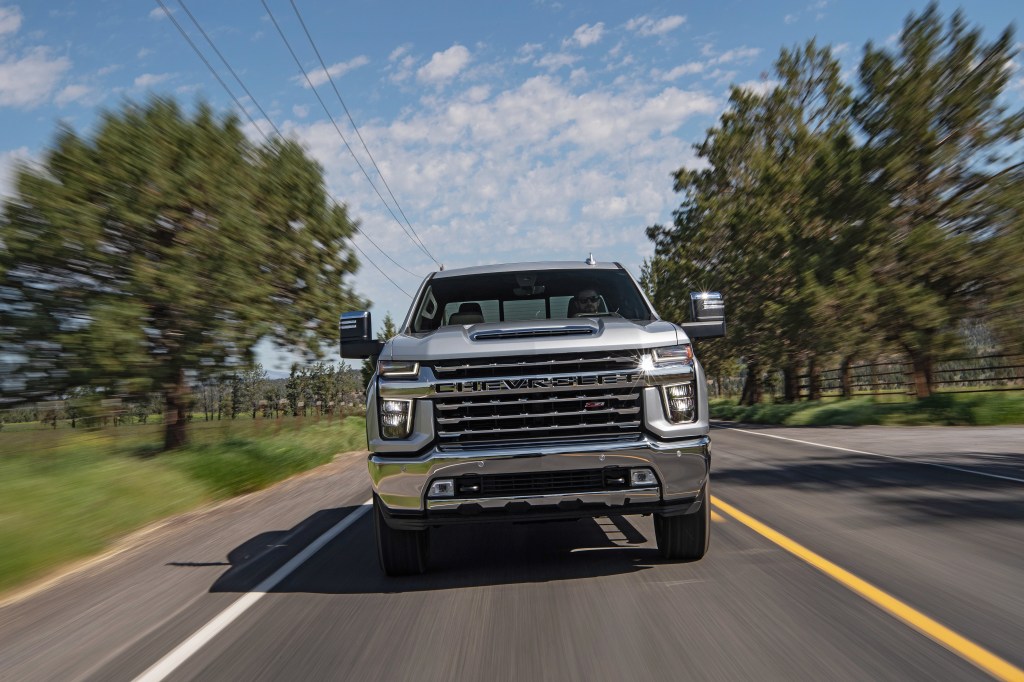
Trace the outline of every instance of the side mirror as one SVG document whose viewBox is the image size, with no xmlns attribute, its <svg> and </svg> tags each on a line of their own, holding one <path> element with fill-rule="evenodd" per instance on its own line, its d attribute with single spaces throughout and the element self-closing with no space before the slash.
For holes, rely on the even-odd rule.
<svg viewBox="0 0 1024 682">
<path fill-rule="evenodd" d="M 384 344 L 380 341 L 372 340 L 372 331 L 371 316 L 369 311 L 360 311 L 356 312 L 346 312 L 341 315 L 339 323 L 340 343 L 340 354 L 342 358 L 357 359 L 364 359 L 380 354 Z"/>
<path fill-rule="evenodd" d="M 725 311 L 724 300 L 720 292 L 690 292 L 690 322 L 680 325 L 691 340 L 697 338 L 716 338 L 725 336 Z"/>
</svg>

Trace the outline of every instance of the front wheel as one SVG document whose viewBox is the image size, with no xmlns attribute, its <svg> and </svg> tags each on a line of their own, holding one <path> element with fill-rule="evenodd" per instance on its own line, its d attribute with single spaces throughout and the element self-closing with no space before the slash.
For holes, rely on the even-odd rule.
<svg viewBox="0 0 1024 682">
<path fill-rule="evenodd" d="M 703 490 L 701 509 L 695 513 L 677 516 L 665 516 L 654 513 L 654 523 L 656 542 L 662 557 L 669 560 L 696 561 L 702 559 L 708 550 L 710 537 L 710 498 L 708 481 Z"/>
<path fill-rule="evenodd" d="M 429 556 L 429 529 L 417 530 L 409 530 L 393 529 L 387 525 L 381 508 L 382 504 L 375 494 L 373 501 L 375 535 L 379 563 L 382 570 L 388 576 L 416 575 L 424 573 L 427 567 Z"/>
</svg>

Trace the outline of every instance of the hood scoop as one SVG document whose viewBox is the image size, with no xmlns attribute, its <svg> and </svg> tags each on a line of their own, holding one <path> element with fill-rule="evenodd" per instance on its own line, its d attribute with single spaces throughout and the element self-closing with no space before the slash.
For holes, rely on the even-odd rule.
<svg viewBox="0 0 1024 682">
<path fill-rule="evenodd" d="M 469 337 L 476 341 L 545 337 L 568 336 L 594 336 L 598 331 L 595 326 L 587 325 L 562 325 L 560 326 L 512 329 L 502 329 L 482 330 L 471 333 Z"/>
</svg>

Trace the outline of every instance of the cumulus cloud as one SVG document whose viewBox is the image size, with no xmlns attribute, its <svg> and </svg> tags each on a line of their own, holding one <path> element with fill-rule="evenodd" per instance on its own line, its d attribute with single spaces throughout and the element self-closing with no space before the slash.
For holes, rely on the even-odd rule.
<svg viewBox="0 0 1024 682">
<path fill-rule="evenodd" d="M 584 24 L 577 28 L 571 37 L 563 40 L 563 47 L 576 46 L 581 48 L 585 48 L 600 41 L 605 31 L 605 27 L 602 21 L 593 25 Z"/>
<path fill-rule="evenodd" d="M 164 19 L 167 15 L 169 13 L 173 14 L 176 10 L 173 8 L 168 8 L 167 12 L 161 7 L 154 7 L 148 14 L 149 19 L 155 20 L 159 20 Z"/>
<path fill-rule="evenodd" d="M 702 62 L 688 62 L 675 67 L 661 75 L 661 78 L 666 81 L 670 81 L 675 80 L 685 75 L 691 75 L 700 73 L 704 70 L 705 66 Z"/>
<path fill-rule="evenodd" d="M 332 78 L 338 78 L 355 69 L 366 65 L 370 63 L 369 58 L 364 55 L 361 55 L 345 62 L 340 62 L 330 66 L 325 70 L 322 68 L 308 72 L 308 80 L 301 74 L 292 77 L 293 81 L 308 89 L 311 82 L 313 87 L 317 87 L 327 82 Z"/>
<path fill-rule="evenodd" d="M 309 107 L 304 105 L 294 105 L 292 108 L 293 115 L 300 119 L 305 118 L 309 115 Z"/>
<path fill-rule="evenodd" d="M 579 56 L 562 53 L 548 53 L 535 61 L 535 65 L 553 72 L 565 67 L 573 66 L 580 59 Z"/>
<path fill-rule="evenodd" d="M 44 103 L 54 90 L 63 76 L 71 67 L 71 61 L 65 57 L 55 57 L 47 47 L 32 47 L 20 57 L 10 56 L 0 63 L 0 106 L 12 106 L 30 108 Z"/>
<path fill-rule="evenodd" d="M 658 19 L 644 15 L 629 20 L 626 24 L 627 30 L 634 31 L 639 35 L 644 36 L 658 36 L 663 35 L 683 25 L 686 21 L 686 17 L 682 15 L 673 15 Z"/>
<path fill-rule="evenodd" d="M 411 48 L 411 44 L 409 43 L 397 46 L 389 55 L 388 60 L 390 62 L 395 62 L 403 56 L 408 53 Z"/>
<path fill-rule="evenodd" d="M 468 49 L 462 45 L 456 44 L 442 52 L 435 52 L 429 62 L 417 71 L 417 80 L 428 83 L 440 83 L 450 80 L 466 67 L 471 57 Z"/>
<path fill-rule="evenodd" d="M 719 64 L 725 64 L 738 61 L 747 61 L 756 57 L 761 53 L 761 48 L 751 48 L 746 46 L 729 50 L 714 58 L 712 63 Z"/>
<path fill-rule="evenodd" d="M 134 78 L 133 85 L 135 88 L 144 89 L 153 87 L 170 79 L 173 74 L 167 73 L 158 74 L 146 73 Z"/>
<path fill-rule="evenodd" d="M 92 87 L 82 84 L 71 84 L 60 90 L 54 98 L 54 102 L 59 106 L 65 106 L 71 103 L 82 100 L 90 96 L 94 91 Z"/>
<path fill-rule="evenodd" d="M 19 7 L 15 6 L 9 7 L 0 7 L 0 36 L 15 33 L 19 30 L 23 20 L 23 16 Z"/>
<path fill-rule="evenodd" d="M 27 147 L 22 146 L 18 148 L 0 153 L 0 197 L 10 196 L 13 191 L 13 176 L 16 166 L 20 163 L 28 162 L 32 159 L 30 153 Z"/>
<path fill-rule="evenodd" d="M 737 87 L 757 95 L 764 96 L 773 90 L 778 85 L 777 81 L 769 79 L 765 79 L 761 80 L 752 80 L 740 83 Z"/>
</svg>

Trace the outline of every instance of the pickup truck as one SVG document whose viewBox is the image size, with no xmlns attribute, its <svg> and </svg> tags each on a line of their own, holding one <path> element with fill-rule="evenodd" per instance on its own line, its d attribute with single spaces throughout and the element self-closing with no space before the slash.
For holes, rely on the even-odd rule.
<svg viewBox="0 0 1024 682">
<path fill-rule="evenodd" d="M 397 335 L 385 342 L 373 339 L 370 312 L 345 312 L 339 320 L 342 358 L 377 358 L 375 374 L 367 388 L 366 423 L 376 542 L 380 565 L 386 575 L 417 574 L 428 568 L 430 529 L 450 524 L 577 519 L 613 515 L 653 515 L 656 544 L 664 559 L 694 561 L 708 550 L 710 445 L 706 379 L 692 346 L 693 339 L 725 335 L 724 301 L 718 292 L 691 292 L 691 322 L 679 324 L 661 320 L 632 276 L 618 263 L 596 263 L 592 257 L 583 262 L 520 263 L 442 270 L 426 276 Z"/>
</svg>

